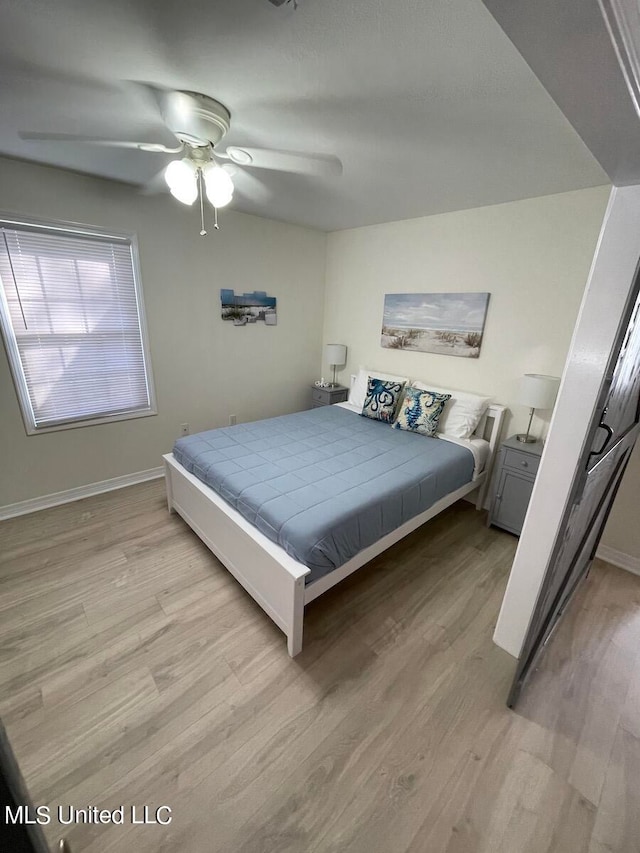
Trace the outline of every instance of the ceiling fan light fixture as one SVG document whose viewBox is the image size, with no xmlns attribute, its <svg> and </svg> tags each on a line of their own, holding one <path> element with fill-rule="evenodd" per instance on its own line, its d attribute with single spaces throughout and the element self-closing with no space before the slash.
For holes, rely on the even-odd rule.
<svg viewBox="0 0 640 853">
<path fill-rule="evenodd" d="M 227 206 L 232 200 L 232 195 L 212 195 L 207 193 L 208 200 L 215 208 L 219 209 Z"/>
<path fill-rule="evenodd" d="M 172 195 L 181 202 L 188 205 L 192 205 L 196 200 L 198 196 L 197 173 L 197 169 L 193 162 L 186 158 L 169 163 L 164 174 L 166 182 Z"/>
<path fill-rule="evenodd" d="M 215 208 L 221 208 L 229 204 L 232 199 L 234 188 L 233 182 L 228 174 L 225 170 L 215 163 L 209 162 L 202 167 L 206 194 L 209 201 Z"/>
</svg>

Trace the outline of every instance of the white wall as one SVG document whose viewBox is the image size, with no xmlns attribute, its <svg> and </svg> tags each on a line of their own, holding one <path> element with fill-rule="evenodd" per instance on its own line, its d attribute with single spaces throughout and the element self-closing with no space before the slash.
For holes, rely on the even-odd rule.
<svg viewBox="0 0 640 853">
<path fill-rule="evenodd" d="M 601 545 L 618 553 L 607 555 L 603 550 L 603 555 L 612 560 L 621 558 L 624 565 L 630 565 L 640 571 L 640 525 L 638 521 L 640 502 L 640 441 L 634 450 L 625 473 L 602 538 Z"/>
<path fill-rule="evenodd" d="M 239 422 L 307 408 L 310 383 L 316 376 L 321 344 L 326 234 L 228 210 L 221 212 L 221 231 L 200 238 L 196 210 L 184 207 L 167 195 L 144 197 L 129 186 L 0 158 L 0 210 L 41 218 L 61 219 L 137 233 L 159 416 L 30 436 L 26 436 L 4 350 L 0 356 L 0 445 L 2 449 L 2 474 L 0 478 L 0 506 L 158 466 L 161 454 L 169 451 L 182 423 L 189 422 L 192 432 L 228 424 L 229 413 L 237 414 Z M 278 327 L 255 326 L 238 328 L 220 320 L 220 287 L 242 290 L 262 289 L 278 298 Z"/>
<path fill-rule="evenodd" d="M 506 422 L 505 435 L 525 428 L 528 411 L 513 402 L 518 378 L 525 372 L 561 374 L 607 201 L 609 187 L 600 187 L 504 204 L 338 232 L 329 235 L 327 250 L 327 276 L 324 341 L 348 344 L 348 364 L 339 376 L 345 384 L 360 364 L 456 388 L 484 392 L 511 408 L 514 417 Z M 428 291 L 489 291 L 491 296 L 480 358 L 474 359 L 383 349 L 380 342 L 384 294 L 392 292 L 424 292 Z M 534 429 L 542 431 L 546 424 L 536 419 Z M 329 368 L 324 363 L 322 369 L 326 376 Z"/>
<path fill-rule="evenodd" d="M 495 642 L 514 656 L 519 656 L 535 604 L 552 551 L 597 400 L 608 361 L 616 338 L 620 320 L 631 289 L 640 252 L 640 186 L 613 189 L 574 335 L 551 425 L 494 635 Z M 637 526 L 637 503 L 633 501 L 622 510 Z M 620 511 L 621 491 L 616 502 Z M 618 548 L 615 539 L 611 547 Z"/>
</svg>

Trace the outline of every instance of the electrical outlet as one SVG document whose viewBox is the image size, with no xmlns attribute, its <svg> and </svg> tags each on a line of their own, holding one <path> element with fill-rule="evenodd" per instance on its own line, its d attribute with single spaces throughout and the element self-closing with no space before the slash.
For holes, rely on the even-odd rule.
<svg viewBox="0 0 640 853">
<path fill-rule="evenodd" d="M 189 423 L 184 423 L 180 425 L 180 432 L 181 436 L 186 436 L 190 434 L 190 427 Z"/>
<path fill-rule="evenodd" d="M 236 425 L 237 421 L 237 415 L 233 414 L 232 414 L 230 415 L 229 416 L 229 426 Z"/>
</svg>

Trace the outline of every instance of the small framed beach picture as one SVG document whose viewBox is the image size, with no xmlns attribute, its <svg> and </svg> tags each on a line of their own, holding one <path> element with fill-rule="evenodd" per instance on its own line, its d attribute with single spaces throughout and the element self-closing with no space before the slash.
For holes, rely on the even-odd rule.
<svg viewBox="0 0 640 853">
<path fill-rule="evenodd" d="M 381 343 L 382 347 L 471 358 L 479 358 L 490 294 L 486 292 L 463 292 L 459 293 L 425 293 L 389 294 L 385 295 Z"/>
<path fill-rule="evenodd" d="M 231 321 L 236 326 L 244 326 L 262 322 L 266 325 L 277 325 L 277 302 L 276 297 L 268 296 L 266 292 L 261 291 L 247 292 L 236 295 L 232 289 L 221 289 L 220 293 L 221 299 L 221 316 L 223 320 Z"/>
</svg>

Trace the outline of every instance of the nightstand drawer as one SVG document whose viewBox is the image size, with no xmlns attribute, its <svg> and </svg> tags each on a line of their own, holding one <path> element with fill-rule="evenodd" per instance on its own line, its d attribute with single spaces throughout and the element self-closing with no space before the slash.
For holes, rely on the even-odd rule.
<svg viewBox="0 0 640 853">
<path fill-rule="evenodd" d="M 322 387 L 312 386 L 312 393 L 311 404 L 312 408 L 320 406 L 326 406 L 347 400 L 349 391 L 346 387 L 340 386 L 334 386 Z"/>
<path fill-rule="evenodd" d="M 509 468 L 534 475 L 537 473 L 541 457 L 511 449 L 505 449 L 504 454 L 504 460 L 503 465 Z"/>
</svg>

